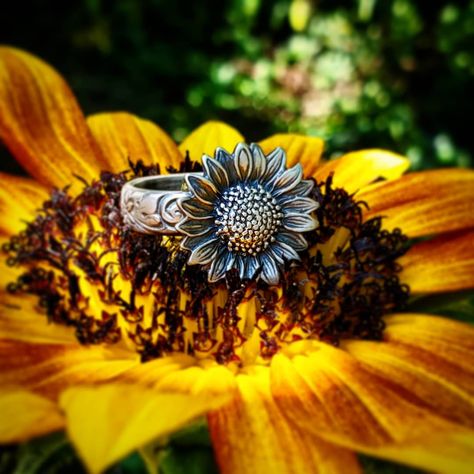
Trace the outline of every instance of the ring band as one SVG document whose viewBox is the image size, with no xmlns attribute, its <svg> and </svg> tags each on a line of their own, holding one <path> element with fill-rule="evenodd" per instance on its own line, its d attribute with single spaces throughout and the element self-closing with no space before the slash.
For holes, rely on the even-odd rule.
<svg viewBox="0 0 474 474">
<path fill-rule="evenodd" d="M 149 234 L 179 234 L 176 226 L 184 216 L 177 203 L 181 199 L 189 197 L 185 177 L 191 175 L 202 177 L 202 173 L 178 173 L 167 175 L 160 175 L 137 178 L 126 183 L 122 188 L 120 205 L 124 222 L 139 232 Z"/>
</svg>

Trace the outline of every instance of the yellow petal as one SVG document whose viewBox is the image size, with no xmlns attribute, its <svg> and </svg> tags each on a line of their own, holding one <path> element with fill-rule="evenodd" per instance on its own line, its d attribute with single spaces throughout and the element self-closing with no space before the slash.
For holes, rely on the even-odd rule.
<svg viewBox="0 0 474 474">
<path fill-rule="evenodd" d="M 433 432 L 427 440 L 419 439 L 409 445 L 403 446 L 387 446 L 382 449 L 383 455 L 378 450 L 368 454 L 375 456 L 380 456 L 398 462 L 420 467 L 432 472 L 447 474 L 472 474 L 472 468 L 474 460 L 474 435 L 472 431 L 461 430 L 463 431 L 441 432 Z"/>
<path fill-rule="evenodd" d="M 48 322 L 47 317 L 38 313 L 38 307 L 37 298 L 30 295 L 20 297 L 7 293 L 2 286 L 0 290 L 0 339 L 6 339 L 36 343 L 75 343 L 77 340 L 74 335 L 74 331 L 70 328 Z M 3 267 L 0 264 L 0 273 Z"/>
<path fill-rule="evenodd" d="M 6 265 L 6 260 L 2 258 L 0 261 L 0 339 L 8 339 L 28 342 L 49 343 L 64 343 L 69 344 L 77 342 L 72 328 L 50 323 L 45 315 L 41 314 L 38 304 L 38 298 L 33 295 L 23 295 L 19 296 L 6 290 L 8 285 L 15 282 L 23 270 Z"/>
<path fill-rule="evenodd" d="M 405 344 L 388 340 L 383 342 L 367 341 L 349 341 L 344 344 L 344 348 L 375 375 L 380 378 L 382 383 L 390 384 L 397 387 L 401 391 L 409 391 L 411 396 L 421 404 L 428 407 L 436 414 L 445 419 L 470 428 L 474 428 L 474 368 L 458 363 L 454 360 L 448 360 L 444 357 L 439 345 L 433 343 L 431 349 L 420 347 L 414 344 Z M 452 352 L 462 353 L 462 349 L 453 347 Z M 459 331 L 465 329 L 464 325 L 459 325 Z M 474 335 L 474 331 L 470 327 L 467 331 Z M 437 324 L 431 320 L 436 332 Z M 437 330 L 442 331 L 443 324 Z M 425 317 L 421 314 L 418 318 Z"/>
<path fill-rule="evenodd" d="M 343 446 L 377 456 L 415 465 L 424 469 L 448 472 L 448 467 L 452 464 L 465 471 L 474 462 L 474 451 L 463 442 L 457 444 L 456 438 L 465 440 L 468 435 L 472 437 L 474 432 L 458 423 L 445 419 L 422 400 L 418 400 L 414 390 L 383 379 L 366 366 L 344 351 L 322 343 L 314 343 L 313 351 L 307 355 L 297 355 L 291 358 L 281 354 L 274 357 L 272 363 L 272 392 L 281 410 L 302 429 Z M 449 446 L 433 457 L 433 448 L 439 446 L 442 438 Z M 415 451 L 419 457 L 412 456 Z"/>
<path fill-rule="evenodd" d="M 47 399 L 23 390 L 2 390 L 0 393 L 0 412 L 2 415 L 0 418 L 0 444 L 15 443 L 19 443 L 38 436 L 44 435 L 63 428 L 64 424 L 64 419 L 55 403 Z"/>
<path fill-rule="evenodd" d="M 176 354 L 174 355 L 155 359 L 144 363 L 138 364 L 123 374 L 121 380 L 125 383 L 139 384 L 140 385 L 152 388 L 156 388 L 156 384 L 165 378 L 169 374 L 173 374 L 176 372 L 180 372 L 188 367 L 195 366 L 196 362 L 194 358 L 185 354 Z M 173 386 L 169 391 L 179 391 L 177 386 Z M 187 387 L 183 392 L 188 393 Z"/>
<path fill-rule="evenodd" d="M 81 111 L 71 91 L 62 77 L 48 65 L 34 56 L 17 49 L 6 47 L 0 47 L 0 103 L 2 104 L 0 114 L 0 138 L 29 173 L 43 183 L 60 187 L 77 181 L 72 175 L 78 175 L 88 179 L 96 178 L 103 162 L 99 151 L 94 142 Z"/>
<path fill-rule="evenodd" d="M 113 384 L 99 387 L 70 388 L 62 396 L 60 402 L 67 418 L 67 431 L 79 454 L 92 473 L 100 472 L 113 463 L 119 460 L 131 452 L 156 439 L 171 433 L 226 401 L 228 397 L 193 396 L 182 394 L 164 393 L 131 385 L 119 385 Z"/>
<path fill-rule="evenodd" d="M 209 121 L 197 128 L 179 145 L 179 149 L 184 156 L 189 151 L 191 159 L 195 161 L 200 161 L 203 154 L 214 156 L 215 149 L 219 147 L 223 148 L 229 152 L 233 152 L 236 145 L 240 142 L 244 142 L 243 136 L 234 128 L 222 122 L 214 121 Z"/>
<path fill-rule="evenodd" d="M 365 213 L 366 219 L 378 215 L 384 216 L 384 226 L 388 228 L 400 227 L 404 233 L 411 237 L 422 236 L 468 228 L 474 226 L 474 171 L 462 169 L 440 169 L 409 174 L 396 181 L 376 184 L 360 193 L 358 197 L 369 205 L 369 211 Z"/>
<path fill-rule="evenodd" d="M 0 443 L 2 444 L 22 442 L 34 437 L 44 435 L 63 428 L 64 424 L 64 419 L 59 410 L 56 404 L 49 400 L 29 392 L 20 390 L 10 391 L 3 390 L 0 394 Z"/>
<path fill-rule="evenodd" d="M 185 354 L 177 354 L 156 359 L 143 364 L 139 364 L 127 371 L 121 378 L 123 382 L 138 384 L 164 392 L 168 392 L 211 396 L 231 393 L 236 390 L 235 377 L 233 372 L 227 367 L 208 361 L 200 365 L 196 358 Z"/>
<path fill-rule="evenodd" d="M 280 474 L 291 473 L 356 473 L 360 472 L 356 457 L 348 450 L 336 446 L 306 432 L 285 418 L 273 401 L 270 393 L 268 368 L 254 374 L 238 376 L 239 395 L 230 403 L 208 415 L 209 426 L 217 461 L 222 474 L 264 474 L 271 472 Z"/>
<path fill-rule="evenodd" d="M 474 230 L 454 234 L 442 235 L 436 238 L 416 244 L 399 260 L 402 270 L 400 277 L 403 282 L 409 285 L 412 293 L 428 293 L 457 291 L 474 288 Z"/>
<path fill-rule="evenodd" d="M 141 160 L 147 165 L 156 164 L 160 165 L 161 174 L 167 174 L 167 168 L 171 166 L 178 169 L 182 160 L 182 156 L 173 140 L 159 127 L 152 122 L 124 112 L 117 113 L 102 113 L 88 117 L 87 122 L 93 135 L 107 160 L 108 170 L 118 172 L 129 169 L 129 159 L 134 162 Z"/>
<path fill-rule="evenodd" d="M 48 199 L 49 194 L 44 186 L 37 182 L 28 178 L 19 177 L 3 173 L 0 173 L 0 235 L 10 236 L 19 232 L 25 228 L 26 222 L 32 220 L 35 216 L 35 211 L 40 208 L 43 202 Z"/>
<path fill-rule="evenodd" d="M 401 314 L 391 315 L 385 319 L 387 326 L 384 332 L 384 339 L 389 342 L 419 347 L 426 350 L 438 353 L 444 358 L 468 370 L 472 370 L 473 364 L 471 359 L 474 353 L 474 328 L 470 325 L 464 324 L 450 319 L 422 314 L 407 314 Z"/>
<path fill-rule="evenodd" d="M 229 368 L 215 364 L 209 367 L 194 366 L 185 368 L 182 370 L 168 373 L 155 382 L 155 386 L 158 390 L 211 396 L 215 395 L 232 393 L 236 390 L 235 381 L 235 376 Z"/>
<path fill-rule="evenodd" d="M 0 386 L 14 386 L 32 390 L 53 400 L 57 398 L 59 393 L 69 386 L 102 383 L 116 378 L 138 363 L 132 353 L 120 353 L 117 348 L 108 350 L 102 347 L 95 346 L 87 347 L 77 344 L 49 344 L 29 343 L 18 341 L 0 340 Z"/>
<path fill-rule="evenodd" d="M 287 162 L 288 168 L 298 163 L 302 165 L 305 177 L 309 177 L 313 176 L 319 164 L 324 147 L 324 141 L 320 138 L 294 134 L 275 134 L 258 143 L 266 155 L 279 146 L 285 150 L 287 157 Z"/>
<path fill-rule="evenodd" d="M 383 178 L 389 180 L 393 180 L 398 178 L 409 168 L 409 160 L 402 156 L 386 150 L 376 149 L 368 149 L 346 154 L 339 158 L 327 162 L 316 171 L 314 178 L 319 181 L 325 180 L 333 171 L 334 175 L 333 182 L 335 187 L 342 187 L 350 193 L 356 192 L 378 179 Z"/>
</svg>

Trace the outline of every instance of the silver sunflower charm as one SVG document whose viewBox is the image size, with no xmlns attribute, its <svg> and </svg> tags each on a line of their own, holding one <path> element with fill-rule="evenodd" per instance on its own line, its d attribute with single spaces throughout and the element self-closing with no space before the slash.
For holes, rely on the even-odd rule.
<svg viewBox="0 0 474 474">
<path fill-rule="evenodd" d="M 231 155 L 220 147 L 216 150 L 214 159 L 204 154 L 202 162 L 204 170 L 203 175 L 191 174 L 185 177 L 190 196 L 181 199 L 178 204 L 184 216 L 177 226 L 177 230 L 185 235 L 180 246 L 191 252 L 188 264 L 202 264 L 208 271 L 209 282 L 216 282 L 225 276 L 226 272 L 234 268 L 239 271 L 240 278 L 261 277 L 267 284 L 277 284 L 280 277 L 279 269 L 285 261 L 301 259 L 297 253 L 307 248 L 307 243 L 301 233 L 317 228 L 317 220 L 310 214 L 318 207 L 318 203 L 307 196 L 313 187 L 313 181 L 302 180 L 302 166 L 298 164 L 286 170 L 286 154 L 282 148 L 277 148 L 266 157 L 259 145 L 239 143 Z"/>
</svg>

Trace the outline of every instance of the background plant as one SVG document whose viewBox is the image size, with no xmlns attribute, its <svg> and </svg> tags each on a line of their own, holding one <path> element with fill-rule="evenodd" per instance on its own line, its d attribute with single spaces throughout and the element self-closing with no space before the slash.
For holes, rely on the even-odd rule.
<svg viewBox="0 0 474 474">
<path fill-rule="evenodd" d="M 197 2 L 171 2 L 164 0 L 122 0 L 118 1 L 92 0 L 71 3 L 58 0 L 29 0 L 26 14 L 23 2 L 9 5 L 9 14 L 1 17 L 0 40 L 34 52 L 57 67 L 72 85 L 86 112 L 123 109 L 154 120 L 179 140 L 197 125 L 211 118 L 224 119 L 235 125 L 252 141 L 277 131 L 292 131 L 321 136 L 327 140 L 329 156 L 345 150 L 373 146 L 386 147 L 408 155 L 416 168 L 439 166 L 468 166 L 472 163 L 473 145 L 470 118 L 474 94 L 474 1 L 370 0 L 347 1 L 285 0 L 201 0 Z"/>
</svg>

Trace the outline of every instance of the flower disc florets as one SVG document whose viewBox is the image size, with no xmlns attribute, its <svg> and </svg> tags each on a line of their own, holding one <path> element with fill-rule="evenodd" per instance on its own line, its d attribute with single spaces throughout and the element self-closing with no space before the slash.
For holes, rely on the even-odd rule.
<svg viewBox="0 0 474 474">
<path fill-rule="evenodd" d="M 217 216 L 215 223 L 218 227 L 217 233 L 228 247 L 229 251 L 238 252 L 244 255 L 250 255 L 257 254 L 268 247 L 269 243 L 275 241 L 275 235 L 280 228 L 284 215 L 276 199 L 272 197 L 271 193 L 265 190 L 261 184 L 250 186 L 237 185 L 224 192 L 216 204 L 215 212 Z"/>
<path fill-rule="evenodd" d="M 184 237 L 147 235 L 135 232 L 123 222 L 120 212 L 120 193 L 124 183 L 136 177 L 160 174 L 159 168 L 136 163 L 125 173 L 103 173 L 98 181 L 86 185 L 78 196 L 71 197 L 66 190 L 55 190 L 39 212 L 37 218 L 3 247 L 9 264 L 22 270 L 21 276 L 7 288 L 12 294 L 37 297 L 39 311 L 47 316 L 50 322 L 72 327 L 81 344 L 114 344 L 125 340 L 134 347 L 143 361 L 179 352 L 199 358 L 212 358 L 221 363 L 265 363 L 284 345 L 300 339 L 313 338 L 336 344 L 343 338 L 380 339 L 384 328 L 382 316 L 403 306 L 408 296 L 408 288 L 399 282 L 397 258 L 406 251 L 406 239 L 399 230 L 383 230 L 380 217 L 364 221 L 362 215 L 363 203 L 356 202 L 345 190 L 333 187 L 331 177 L 320 183 L 311 182 L 308 196 L 320 206 L 314 211 L 319 226 L 305 235 L 305 249 L 300 252 L 300 260 L 285 261 L 281 267 L 281 279 L 278 285 L 269 285 L 262 279 L 240 279 L 239 268 L 225 272 L 225 278 L 209 284 L 207 272 L 197 265 L 188 265 L 189 252 L 181 247 Z M 227 214 L 227 227 L 238 224 L 237 213 L 231 218 L 230 192 L 234 185 L 229 185 L 215 202 L 225 204 L 220 216 L 213 205 L 208 205 L 216 237 L 227 253 L 231 236 L 239 246 L 230 250 L 238 256 L 245 247 L 245 225 L 220 235 Z M 280 219 L 274 193 L 262 183 L 250 180 L 248 187 L 257 191 L 243 194 L 240 209 L 249 213 L 257 201 L 252 196 L 267 197 L 265 212 L 273 214 L 259 224 L 266 230 L 276 227 L 274 236 L 281 235 L 285 217 Z M 255 236 L 262 255 L 273 245 L 263 230 Z M 179 170 L 170 168 L 170 172 L 199 172 L 198 166 L 186 158 Z"/>
</svg>

